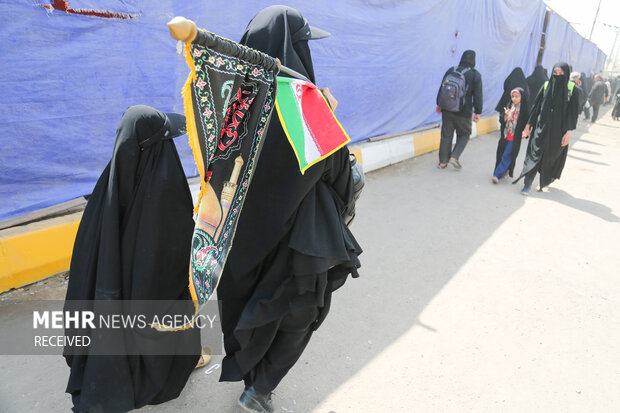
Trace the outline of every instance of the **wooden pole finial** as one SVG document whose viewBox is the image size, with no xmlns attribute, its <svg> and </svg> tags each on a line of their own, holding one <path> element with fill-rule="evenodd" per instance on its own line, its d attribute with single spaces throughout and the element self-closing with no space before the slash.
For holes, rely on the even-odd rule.
<svg viewBox="0 0 620 413">
<path fill-rule="evenodd" d="M 197 34 L 197 28 L 196 24 L 192 21 L 180 16 L 175 17 L 167 23 L 171 36 L 177 40 L 180 40 L 184 42 L 192 42 L 195 38 Z"/>
</svg>

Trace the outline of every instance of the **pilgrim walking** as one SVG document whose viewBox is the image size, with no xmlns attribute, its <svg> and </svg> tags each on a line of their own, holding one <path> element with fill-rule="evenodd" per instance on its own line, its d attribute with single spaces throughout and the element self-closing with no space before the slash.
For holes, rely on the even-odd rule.
<svg viewBox="0 0 620 413">
<path fill-rule="evenodd" d="M 185 133 L 185 116 L 171 113 L 167 114 L 146 106 L 132 106 L 124 114 L 118 128 L 112 159 L 100 176 L 86 207 L 75 239 L 64 311 L 113 311 L 113 316 L 132 315 L 147 299 L 150 304 L 144 309 L 162 319 L 164 315 L 194 315 L 194 306 L 190 298 L 188 275 L 193 227 L 191 193 L 175 146 L 171 139 Z M 88 348 L 66 345 L 64 355 L 71 372 L 66 391 L 72 395 L 73 412 L 93 412 L 120 413 L 152 404 L 159 404 L 178 397 L 201 357 L 199 329 L 191 328 L 181 331 L 159 331 L 149 325 L 144 328 L 108 329 L 67 328 L 66 336 L 88 335 L 93 341 Z"/>
<path fill-rule="evenodd" d="M 441 136 L 439 152 L 439 161 L 438 168 L 443 169 L 447 167 L 448 161 L 457 171 L 462 168 L 459 160 L 469 140 L 472 130 L 472 111 L 474 123 L 479 121 L 483 106 L 482 89 L 482 82 L 480 73 L 475 69 L 476 57 L 475 50 L 466 50 L 462 55 L 459 65 L 448 69 L 443 78 L 436 99 L 437 104 L 436 111 L 442 114 Z M 453 148 L 453 135 L 456 130 L 456 143 Z"/>
<path fill-rule="evenodd" d="M 500 138 L 498 142 L 495 167 L 492 179 L 492 182 L 496 184 L 503 178 L 507 176 L 512 177 L 516 161 L 520 148 L 523 130 L 527 122 L 529 115 L 527 94 L 524 89 L 520 87 L 516 87 L 510 91 L 510 95 L 511 103 L 505 106 L 500 114 Z"/>
<path fill-rule="evenodd" d="M 344 206 L 353 201 L 353 186 L 348 150 L 346 146 L 311 167 L 302 175 L 296 158 L 278 118 L 273 116 L 237 228 L 235 238 L 218 287 L 225 350 L 220 381 L 244 381 L 245 388 L 237 402 L 249 412 L 273 412 L 272 392 L 300 357 L 315 330 L 319 327 L 329 311 L 332 293 L 344 284 L 349 274 L 356 278 L 361 249 L 340 215 Z M 308 41 L 328 36 L 327 32 L 311 27 L 297 10 L 283 6 L 272 6 L 261 11 L 250 21 L 240 43 L 279 58 L 282 64 L 315 82 L 315 77 Z M 333 109 L 337 102 L 329 97 Z"/>
<path fill-rule="evenodd" d="M 579 105 L 578 99 L 573 94 L 575 84 L 569 80 L 570 67 L 567 63 L 561 62 L 554 66 L 551 79 L 543 85 L 536 98 L 527 123 L 522 134 L 524 138 L 530 138 L 522 172 L 518 179 L 512 182 L 516 184 L 521 178 L 525 178 L 521 194 L 526 196 L 530 194 L 532 184 L 537 173 L 540 173 L 540 190 L 561 177 L 562 171 L 565 164 L 572 131 L 576 128 Z"/>
</svg>

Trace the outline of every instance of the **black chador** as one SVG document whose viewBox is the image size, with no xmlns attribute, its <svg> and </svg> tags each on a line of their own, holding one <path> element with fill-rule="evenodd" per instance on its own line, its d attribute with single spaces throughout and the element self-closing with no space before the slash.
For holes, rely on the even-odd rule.
<svg viewBox="0 0 620 413">
<path fill-rule="evenodd" d="M 245 381 L 246 388 L 264 395 L 272 391 L 301 355 L 313 332 L 325 317 L 329 309 L 332 292 L 344 284 L 348 275 L 357 276 L 361 249 L 343 221 L 341 211 L 353 194 L 348 148 L 344 147 L 301 174 L 298 163 L 277 116 L 273 115 L 240 218 L 235 237 L 217 292 L 221 307 L 222 326 L 226 356 L 223 361 L 221 381 Z M 240 43 L 279 58 L 283 64 L 314 82 L 314 74 L 308 40 L 325 36 L 326 32 L 316 30 L 294 9 L 282 6 L 272 6 L 258 13 L 248 25 Z"/>
<path fill-rule="evenodd" d="M 533 94 L 537 93 L 537 91 L 531 91 L 529 88 L 528 83 L 523 71 L 520 67 L 516 67 L 504 81 L 503 93 L 495 109 L 500 115 L 500 122 L 503 122 L 504 108 L 508 107 L 511 103 L 511 94 L 512 90 L 519 88 L 523 89 L 522 98 L 525 97 L 528 101 L 532 93 Z"/>
<path fill-rule="evenodd" d="M 191 194 L 172 138 L 185 133 L 185 117 L 177 114 L 166 114 L 146 106 L 133 106 L 125 112 L 118 127 L 113 156 L 97 182 L 83 215 L 74 246 L 65 309 L 99 308 L 110 305 L 123 311 L 139 300 L 167 300 L 192 308 L 188 286 L 188 274 L 193 226 Z M 106 330 L 108 341 L 115 349 L 94 343 L 102 332 L 99 328 L 92 331 L 66 330 L 68 335 L 84 333 L 92 336 L 93 344 L 89 349 L 64 348 L 66 361 L 71 370 L 66 392 L 71 393 L 75 412 L 124 412 L 150 404 L 157 404 L 177 398 L 200 357 L 200 338 L 198 329 L 162 333 L 149 328 L 137 335 L 134 331 Z M 140 354 L 140 349 L 164 348 L 164 355 Z M 92 300 L 89 304 L 73 300 Z M 100 355 L 108 351 L 115 355 Z"/>
<path fill-rule="evenodd" d="M 527 84 L 531 95 L 529 100 L 530 104 L 529 108 L 531 113 L 532 107 L 534 103 L 533 97 L 537 96 L 539 92 L 543 86 L 545 82 L 549 80 L 546 70 L 541 64 L 535 67 L 533 72 L 527 79 Z"/>
<path fill-rule="evenodd" d="M 540 172 L 540 189 L 546 187 L 556 179 L 560 178 L 567 156 L 568 146 L 561 146 L 562 139 L 566 132 L 576 128 L 579 105 L 578 100 L 569 84 L 570 66 L 562 62 L 553 66 L 561 68 L 564 74 L 560 75 L 553 75 L 551 79 L 539 92 L 533 105 L 528 122 L 531 128 L 531 133 L 526 156 L 522 173 L 514 183 L 518 182 L 522 177 L 526 176 L 526 188 L 530 185 L 536 172 Z"/>
</svg>

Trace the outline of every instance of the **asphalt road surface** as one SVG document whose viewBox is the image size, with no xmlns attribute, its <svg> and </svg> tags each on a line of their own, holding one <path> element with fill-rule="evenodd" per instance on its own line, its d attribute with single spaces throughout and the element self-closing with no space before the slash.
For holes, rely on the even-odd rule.
<svg viewBox="0 0 620 413">
<path fill-rule="evenodd" d="M 311 341 L 304 355 L 274 393 L 276 412 L 352 413 L 356 412 L 620 412 L 620 194 L 620 123 L 611 120 L 609 106 L 595 126 L 583 121 L 574 133 L 563 177 L 544 192 L 533 191 L 529 198 L 519 194 L 522 185 L 491 184 L 498 132 L 472 139 L 462 157 L 463 171 L 437 170 L 435 152 L 369 174 L 352 229 L 363 248 L 361 278 L 349 281 L 334 296 L 330 316 Z M 0 361 L 0 412 L 68 412 L 71 407 L 70 397 L 64 393 L 69 370 L 59 356 L 1 356 Z M 181 397 L 160 406 L 144 407 L 140 412 L 241 412 L 235 405 L 243 384 L 218 383 L 220 356 L 215 356 L 209 366 L 193 373 Z M 2 295 L 0 300 L 63 298 L 66 282 L 61 275 L 38 284 Z M 525 145 L 516 168 L 520 172 Z"/>
</svg>

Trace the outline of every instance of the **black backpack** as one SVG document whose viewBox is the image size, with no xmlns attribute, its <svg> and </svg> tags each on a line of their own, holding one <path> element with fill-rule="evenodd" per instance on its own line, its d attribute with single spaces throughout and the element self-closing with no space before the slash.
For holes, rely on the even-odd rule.
<svg viewBox="0 0 620 413">
<path fill-rule="evenodd" d="M 454 112 L 459 112 L 463 106 L 467 87 L 466 80 L 464 75 L 470 68 L 468 67 L 459 72 L 456 67 L 453 67 L 443 79 L 439 92 L 437 101 L 439 107 L 443 110 Z"/>
</svg>

